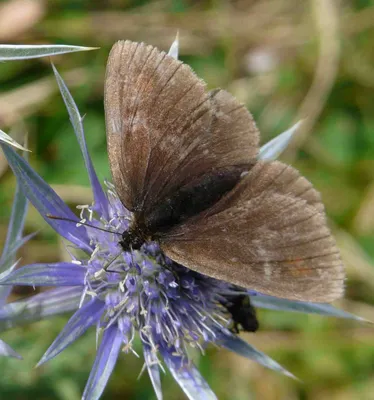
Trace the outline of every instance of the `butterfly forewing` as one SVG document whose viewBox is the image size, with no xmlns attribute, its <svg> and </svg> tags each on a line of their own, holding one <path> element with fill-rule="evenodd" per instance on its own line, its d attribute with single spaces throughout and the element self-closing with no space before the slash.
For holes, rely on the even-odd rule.
<svg viewBox="0 0 374 400">
<path fill-rule="evenodd" d="M 300 176 L 296 170 L 279 162 L 264 163 L 259 161 L 234 189 L 208 210 L 188 220 L 185 224 L 175 227 L 161 239 L 162 247 L 168 256 L 189 268 L 214 277 L 267 294 L 291 299 L 321 302 L 331 301 L 342 295 L 344 280 L 343 266 L 334 240 L 327 226 L 322 204 L 318 193 L 306 179 Z"/>
<path fill-rule="evenodd" d="M 225 91 L 208 92 L 204 83 L 193 72 L 190 67 L 151 46 L 127 41 L 117 43 L 111 51 L 108 62 L 105 87 L 105 106 L 109 156 L 114 182 L 122 202 L 131 210 L 145 217 L 178 190 L 192 182 L 201 185 L 204 175 L 227 170 L 227 167 L 239 166 L 247 170 L 255 161 L 258 150 L 259 135 L 252 118 L 246 109 Z"/>
</svg>

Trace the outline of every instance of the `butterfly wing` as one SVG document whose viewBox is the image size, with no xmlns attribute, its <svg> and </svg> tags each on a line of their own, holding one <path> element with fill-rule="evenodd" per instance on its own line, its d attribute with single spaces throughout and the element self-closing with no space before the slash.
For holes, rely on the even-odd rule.
<svg viewBox="0 0 374 400">
<path fill-rule="evenodd" d="M 105 109 L 109 158 L 114 182 L 121 200 L 128 209 L 135 212 L 144 219 L 152 212 L 157 214 L 157 207 L 169 201 L 175 205 L 175 199 L 169 200 L 173 193 L 182 190 L 179 200 L 188 203 L 183 196 L 183 188 L 190 194 L 197 185 L 200 191 L 208 192 L 207 183 L 211 176 L 220 174 L 233 181 L 231 187 L 236 183 L 241 172 L 254 164 L 258 150 L 259 135 L 253 119 L 246 109 L 224 90 L 207 91 L 204 82 L 195 75 L 190 67 L 149 45 L 127 41 L 115 43 L 110 54 L 107 68 L 105 88 Z"/>
<path fill-rule="evenodd" d="M 270 295 L 304 301 L 329 302 L 341 296 L 343 292 L 344 280 L 344 270 L 336 244 L 327 226 L 323 207 L 319 194 L 305 178 L 301 177 L 295 169 L 279 162 L 258 162 L 233 190 L 212 207 L 166 233 L 161 239 L 161 247 L 168 256 L 177 262 L 201 273 Z"/>
</svg>

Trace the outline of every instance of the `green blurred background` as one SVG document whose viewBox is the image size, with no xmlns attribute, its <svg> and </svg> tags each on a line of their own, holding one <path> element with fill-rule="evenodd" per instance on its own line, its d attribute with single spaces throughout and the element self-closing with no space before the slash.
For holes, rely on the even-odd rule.
<svg viewBox="0 0 374 400">
<path fill-rule="evenodd" d="M 82 114 L 89 148 L 100 179 L 109 178 L 105 138 L 103 102 L 103 84 L 106 60 L 111 46 L 118 39 L 144 41 L 167 50 L 179 29 L 181 59 L 190 64 L 211 88 L 219 86 L 230 91 L 249 107 L 261 131 L 263 144 L 301 118 L 308 116 L 303 127 L 282 159 L 296 165 L 322 193 L 329 217 L 347 268 L 346 299 L 335 304 L 374 321 L 374 1 L 294 0 L 213 0 L 209 1 L 177 0 L 142 1 L 110 0 L 106 1 L 70 0 L 12 0 L 0 2 L 0 43 L 96 45 L 100 50 L 54 57 L 53 61 L 68 84 Z M 223 350 L 212 349 L 197 361 L 202 372 L 220 399 L 288 399 L 374 399 L 374 330 L 372 326 L 348 321 L 299 314 L 261 311 L 259 315 L 261 330 L 255 334 L 243 334 L 244 338 L 276 359 L 304 382 L 298 383 Z M 20 140 L 27 131 L 29 135 L 30 162 L 38 171 L 72 207 L 92 202 L 83 162 L 48 59 L 4 63 L 0 64 L 0 127 Z M 24 361 L 0 359 L 0 398 L 79 400 L 95 356 L 95 335 L 91 331 L 56 358 L 39 369 L 33 367 L 67 320 L 60 317 L 7 332 L 1 336 L 24 356 Z M 155 399 L 147 374 L 136 380 L 144 361 L 132 355 L 122 356 L 102 399 Z M 31 207 L 26 224 L 26 232 L 40 232 L 21 250 L 22 263 L 56 261 L 66 256 L 63 244 Z M 0 153 L 0 242 L 5 237 L 15 183 L 4 157 Z M 167 373 L 162 379 L 165 399 L 185 399 L 184 395 Z M 31 291 L 16 287 L 13 298 L 31 295 Z"/>
</svg>

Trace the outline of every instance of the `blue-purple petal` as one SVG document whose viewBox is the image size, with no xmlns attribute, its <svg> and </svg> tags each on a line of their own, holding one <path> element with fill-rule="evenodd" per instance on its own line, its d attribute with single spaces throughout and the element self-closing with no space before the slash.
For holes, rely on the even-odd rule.
<svg viewBox="0 0 374 400">
<path fill-rule="evenodd" d="M 198 370 L 191 362 L 186 362 L 181 359 L 181 357 L 171 355 L 164 352 L 163 355 L 165 363 L 172 374 L 174 378 L 186 395 L 191 400 L 217 400 L 216 396 Z"/>
<path fill-rule="evenodd" d="M 0 356 L 11 357 L 19 359 L 22 359 L 22 356 L 20 355 L 7 344 L 4 341 L 0 340 Z"/>
<path fill-rule="evenodd" d="M 171 46 L 168 52 L 168 55 L 174 58 L 174 59 L 178 60 L 179 50 L 179 33 L 178 31 L 176 37 Z"/>
<path fill-rule="evenodd" d="M 62 78 L 53 64 L 52 66 L 58 85 L 65 104 L 75 133 L 83 156 L 85 165 L 88 172 L 89 177 L 94 196 L 95 202 L 94 206 L 96 210 L 101 212 L 104 217 L 108 219 L 108 201 L 101 185 L 100 184 L 90 157 L 87 147 L 84 132 L 83 121 L 75 102 L 70 92 Z"/>
<path fill-rule="evenodd" d="M 1 275 L 0 284 L 7 285 L 43 286 L 83 286 L 86 273 L 86 269 L 76 264 L 64 262 L 57 262 L 59 263 L 33 264 L 17 269 L 4 277 Z"/>
<path fill-rule="evenodd" d="M 4 285 L 0 285 L 0 307 L 4 305 L 6 302 L 12 290 L 12 286 L 10 285 L 8 286 Z"/>
<path fill-rule="evenodd" d="M 0 331 L 5 331 L 5 330 L 33 322 L 63 314 L 77 310 L 81 299 L 82 291 L 82 287 L 62 287 L 46 291 L 35 295 L 28 298 L 7 304 L 0 309 Z"/>
<path fill-rule="evenodd" d="M 27 242 L 33 237 L 37 234 L 33 233 L 21 238 L 13 243 L 6 254 L 4 252 L 4 258 L 3 258 L 0 270 L 0 274 L 5 271 L 12 267 L 15 263 L 15 256 L 17 251 Z"/>
<path fill-rule="evenodd" d="M 26 45 L 2 44 L 0 47 L 0 61 L 15 60 L 19 60 L 51 56 L 67 53 L 80 51 L 84 51 L 95 50 L 96 48 L 78 46 L 66 45 Z"/>
<path fill-rule="evenodd" d="M 277 159 L 280 154 L 285 150 L 292 138 L 294 134 L 301 125 L 303 121 L 301 120 L 295 124 L 290 128 L 284 132 L 280 134 L 270 141 L 261 147 L 259 152 L 258 159 L 267 161 L 271 161 Z"/>
<path fill-rule="evenodd" d="M 93 299 L 81 307 L 69 320 L 63 329 L 41 359 L 37 365 L 38 366 L 55 357 L 67 347 L 81 336 L 91 326 L 97 323 L 100 319 L 106 303 L 97 299 Z"/>
<path fill-rule="evenodd" d="M 363 322 L 367 321 L 365 319 L 337 308 L 327 303 L 319 303 L 296 301 L 284 299 L 266 295 L 259 294 L 251 297 L 251 304 L 256 307 L 280 311 L 286 311 L 308 313 L 341 318 L 351 319 Z"/>
<path fill-rule="evenodd" d="M 81 400 L 95 400 L 99 399 L 109 379 L 117 360 L 122 344 L 122 334 L 115 323 L 104 331 L 101 343 L 97 352 L 96 358 L 87 383 Z"/>
<path fill-rule="evenodd" d="M 2 272 L 6 269 L 8 263 L 4 262 L 5 258 L 9 258 L 9 252 L 13 257 L 13 262 L 11 262 L 11 256 L 9 262 L 14 263 L 15 250 L 11 250 L 21 241 L 24 224 L 25 219 L 28 207 L 27 206 L 28 203 L 26 198 L 20 189 L 18 183 L 17 186 L 13 203 L 10 221 L 9 222 L 7 234 L 4 246 L 2 255 L 0 259 L 0 272 Z"/>
<path fill-rule="evenodd" d="M 158 360 L 154 352 L 147 344 L 143 344 L 143 350 L 145 361 L 149 376 L 151 380 L 157 399 L 158 400 L 163 400 L 162 392 Z"/>
<path fill-rule="evenodd" d="M 1 307 L 3 307 L 6 303 L 9 296 L 12 290 L 12 286 L 10 285 L 0 285 L 0 313 L 1 311 Z M 12 265 L 5 271 L 1 274 L 0 273 L 0 277 L 9 274 L 16 268 L 17 264 L 18 263 L 15 263 Z"/>
<path fill-rule="evenodd" d="M 10 145 L 18 149 L 25 151 L 31 151 L 21 145 L 17 142 L 14 139 L 4 132 L 5 131 L 0 130 L 0 142 L 2 142 Z M 1 59 L 1 55 L 0 53 L 0 57 Z M 0 51 L 1 54 L 1 49 Z M 1 48 L 1 44 L 0 47 Z"/>
<path fill-rule="evenodd" d="M 48 213 L 54 216 L 66 218 L 79 221 L 77 217 L 47 183 L 32 169 L 30 165 L 9 146 L 5 144 L 0 143 L 9 164 L 17 178 L 21 188 L 24 193 L 29 200 L 39 212 L 46 221 L 54 230 L 81 249 L 88 253 L 92 252 L 86 231 L 84 227 L 78 227 L 72 222 L 53 219 L 48 217 Z"/>
<path fill-rule="evenodd" d="M 297 379 L 297 378 L 278 363 L 274 360 L 251 345 L 237 336 L 232 334 L 229 332 L 222 331 L 218 332 L 216 344 L 242 356 L 254 361 L 260 364 L 265 367 L 281 373 L 292 378 Z"/>
</svg>

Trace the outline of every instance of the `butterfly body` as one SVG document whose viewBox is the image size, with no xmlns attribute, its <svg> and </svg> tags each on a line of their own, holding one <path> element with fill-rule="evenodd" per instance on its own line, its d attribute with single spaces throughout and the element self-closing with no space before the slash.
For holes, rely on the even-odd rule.
<svg viewBox="0 0 374 400">
<path fill-rule="evenodd" d="M 127 251 L 138 250 L 142 247 L 143 244 L 149 240 L 147 234 L 140 228 L 136 226 L 132 226 L 127 230 L 122 233 L 122 238 L 119 242 L 119 245 L 122 247 L 123 251 Z"/>
<path fill-rule="evenodd" d="M 341 296 L 344 288 L 344 270 L 336 244 L 328 228 L 320 194 L 293 168 L 277 161 L 266 162 L 258 160 L 259 144 L 259 133 L 251 115 L 233 96 L 223 90 L 208 91 L 204 82 L 195 75 L 191 68 L 154 47 L 122 40 L 114 45 L 108 60 L 105 87 L 105 107 L 109 160 L 116 190 L 124 206 L 133 213 L 133 222 L 120 243 L 124 250 L 138 249 L 147 241 L 157 241 L 167 257 L 192 270 L 243 287 L 271 295 L 296 300 L 323 302 L 331 301 Z M 236 309 L 246 312 L 246 306 L 237 305 Z"/>
<path fill-rule="evenodd" d="M 222 169 L 217 171 L 213 170 L 201 176 L 196 178 L 193 182 L 181 187 L 168 196 L 159 204 L 158 204 L 147 214 L 145 220 L 143 210 L 138 210 L 133 213 L 133 220 L 129 229 L 124 232 L 120 244 L 125 251 L 138 249 L 147 241 L 152 241 L 160 239 L 165 231 L 169 231 L 172 227 L 180 224 L 189 218 L 200 213 L 209 208 L 214 204 L 235 186 L 248 169 L 247 165 Z"/>
</svg>

